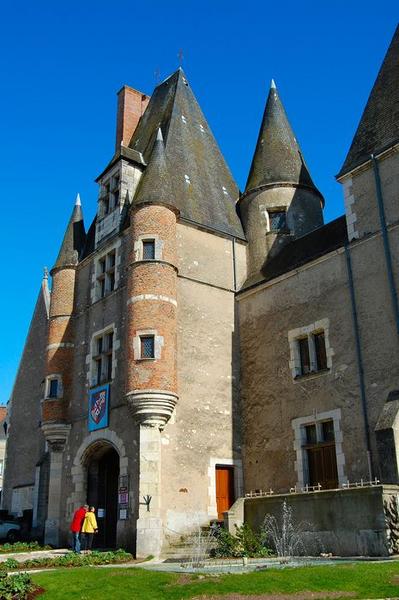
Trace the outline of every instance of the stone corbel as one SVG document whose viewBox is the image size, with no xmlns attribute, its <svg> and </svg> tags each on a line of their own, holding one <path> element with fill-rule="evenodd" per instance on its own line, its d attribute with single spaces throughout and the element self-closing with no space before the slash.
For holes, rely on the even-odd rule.
<svg viewBox="0 0 399 600">
<path fill-rule="evenodd" d="M 131 413 L 135 421 L 140 425 L 152 427 L 157 427 L 162 430 L 172 415 L 178 399 L 177 395 L 170 392 L 151 390 L 144 391 L 140 390 L 135 390 L 127 394 L 127 402 Z"/>
<path fill-rule="evenodd" d="M 50 452 L 63 452 L 65 449 L 66 443 L 68 439 L 71 427 L 71 424 L 55 423 L 44 423 L 42 426 L 42 430 L 49 447 Z"/>
</svg>

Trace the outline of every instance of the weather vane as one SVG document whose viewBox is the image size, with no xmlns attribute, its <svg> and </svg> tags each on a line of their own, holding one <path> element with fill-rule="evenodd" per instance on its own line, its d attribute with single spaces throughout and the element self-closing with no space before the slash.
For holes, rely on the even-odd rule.
<svg viewBox="0 0 399 600">
<path fill-rule="evenodd" d="M 154 72 L 154 75 L 156 83 L 159 83 L 160 79 L 160 71 L 159 67 L 157 67 Z"/>
<path fill-rule="evenodd" d="M 183 51 L 182 49 L 179 49 L 178 56 L 177 54 L 179 61 L 179 65 L 182 66 L 184 56 Z"/>
</svg>

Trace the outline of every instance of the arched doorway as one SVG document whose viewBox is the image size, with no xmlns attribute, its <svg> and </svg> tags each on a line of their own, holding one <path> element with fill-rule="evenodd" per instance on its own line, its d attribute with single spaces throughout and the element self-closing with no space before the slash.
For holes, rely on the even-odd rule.
<svg viewBox="0 0 399 600">
<path fill-rule="evenodd" d="M 90 450 L 89 454 L 86 459 L 87 471 L 87 501 L 90 506 L 92 505 L 96 508 L 96 512 L 99 530 L 94 539 L 94 546 L 104 548 L 116 548 L 117 526 L 118 494 L 119 468 L 119 454 L 111 445 L 105 442 L 97 443 Z"/>
</svg>

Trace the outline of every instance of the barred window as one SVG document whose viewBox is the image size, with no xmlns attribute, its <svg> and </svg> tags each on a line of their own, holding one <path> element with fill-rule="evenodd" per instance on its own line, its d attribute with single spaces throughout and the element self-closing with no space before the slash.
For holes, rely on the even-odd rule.
<svg viewBox="0 0 399 600">
<path fill-rule="evenodd" d="M 276 231 L 287 230 L 286 210 L 277 210 L 275 211 L 269 211 L 270 231 Z"/>
<path fill-rule="evenodd" d="M 155 358 L 155 339 L 153 335 L 146 335 L 144 336 L 140 336 L 140 358 Z"/>
</svg>

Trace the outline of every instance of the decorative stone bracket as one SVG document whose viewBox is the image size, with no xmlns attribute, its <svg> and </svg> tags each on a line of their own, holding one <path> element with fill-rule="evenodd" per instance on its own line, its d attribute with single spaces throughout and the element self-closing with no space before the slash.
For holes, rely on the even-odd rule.
<svg viewBox="0 0 399 600">
<path fill-rule="evenodd" d="M 127 400 L 130 411 L 133 417 L 138 424 L 163 429 L 172 415 L 178 399 L 177 395 L 169 392 L 153 390 L 144 391 L 140 390 L 135 390 L 127 394 Z"/>
<path fill-rule="evenodd" d="M 50 452 L 63 452 L 70 433 L 71 425 L 62 423 L 44 423 L 42 426 L 42 430 L 49 447 Z"/>
</svg>

